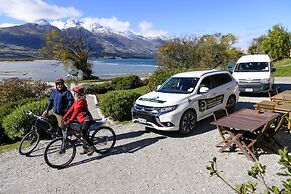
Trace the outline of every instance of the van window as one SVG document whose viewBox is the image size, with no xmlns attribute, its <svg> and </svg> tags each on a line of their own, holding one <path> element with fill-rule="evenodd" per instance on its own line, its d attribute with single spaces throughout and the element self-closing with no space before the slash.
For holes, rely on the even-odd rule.
<svg viewBox="0 0 291 194">
<path fill-rule="evenodd" d="M 176 77 L 170 77 L 157 91 L 157 92 L 170 93 L 191 93 L 194 89 L 199 79 L 200 78 L 194 78 L 180 77 L 182 78 Z"/>
<path fill-rule="evenodd" d="M 246 63 L 238 63 L 236 66 L 234 71 L 237 72 L 260 72 L 264 71 L 268 72 L 269 70 L 269 63 L 267 62 L 248 62 Z"/>
</svg>

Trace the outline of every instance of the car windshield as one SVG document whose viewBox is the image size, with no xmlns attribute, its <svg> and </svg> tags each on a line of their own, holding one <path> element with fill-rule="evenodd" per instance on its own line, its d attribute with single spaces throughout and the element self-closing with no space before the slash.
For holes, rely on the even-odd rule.
<svg viewBox="0 0 291 194">
<path fill-rule="evenodd" d="M 200 78 L 196 78 L 178 77 L 170 77 L 157 91 L 157 92 L 170 93 L 181 93 L 185 94 L 193 92 L 194 89 L 199 79 Z"/>
<path fill-rule="evenodd" d="M 268 62 L 250 62 L 246 63 L 238 63 L 235 68 L 235 72 L 265 72 L 269 71 L 269 67 Z"/>
</svg>

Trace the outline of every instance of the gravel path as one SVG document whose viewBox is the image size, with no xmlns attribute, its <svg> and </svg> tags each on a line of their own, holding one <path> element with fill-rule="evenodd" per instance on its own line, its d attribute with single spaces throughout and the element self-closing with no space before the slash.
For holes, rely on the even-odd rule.
<svg viewBox="0 0 291 194">
<path fill-rule="evenodd" d="M 6 152 L 0 154 L 0 193 L 120 193 L 234 193 L 221 180 L 216 177 L 210 177 L 206 169 L 209 160 L 216 156 L 218 161 L 218 166 L 222 171 L 224 177 L 233 184 L 243 183 L 253 179 L 247 176 L 247 170 L 254 164 L 245 158 L 245 156 L 237 153 L 219 153 L 215 145 L 220 139 L 219 135 L 215 127 L 209 124 L 213 120 L 210 118 L 204 120 L 198 124 L 196 131 L 187 137 L 180 136 L 175 133 L 151 131 L 151 132 L 146 131 L 143 126 L 137 124 L 117 125 L 112 125 L 117 135 L 117 141 L 114 150 L 110 153 L 106 155 L 95 154 L 91 157 L 78 155 L 81 149 L 78 147 L 76 157 L 69 167 L 61 170 L 53 169 L 46 165 L 43 158 L 43 152 L 47 142 L 42 141 L 37 150 L 29 157 L 22 156 L 18 154 L 17 150 Z M 279 156 L 271 152 L 267 152 L 260 156 L 261 163 L 267 165 L 266 182 L 270 185 L 278 183 L 280 178 L 275 175 L 278 171 L 280 167 L 277 163 Z M 239 108 L 244 107 L 252 107 L 253 102 L 259 101 L 265 99 L 265 97 L 240 97 Z M 277 136 L 283 144 L 291 148 L 290 141 L 290 134 L 282 133 Z M 259 186 L 258 193 L 263 192 L 263 188 Z"/>
</svg>

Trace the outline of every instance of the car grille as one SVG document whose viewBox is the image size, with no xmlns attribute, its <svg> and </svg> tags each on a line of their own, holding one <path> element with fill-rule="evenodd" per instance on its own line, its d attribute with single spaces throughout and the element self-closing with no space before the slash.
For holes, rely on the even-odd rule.
<svg viewBox="0 0 291 194">
<path fill-rule="evenodd" d="M 259 79 L 254 79 L 250 80 L 246 79 L 239 79 L 239 83 L 259 83 L 262 81 Z"/>
</svg>

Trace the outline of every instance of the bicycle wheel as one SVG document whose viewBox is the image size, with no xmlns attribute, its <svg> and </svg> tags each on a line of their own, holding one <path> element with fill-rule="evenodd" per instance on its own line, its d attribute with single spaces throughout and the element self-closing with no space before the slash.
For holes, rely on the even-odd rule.
<svg viewBox="0 0 291 194">
<path fill-rule="evenodd" d="M 50 167 L 55 168 L 63 168 L 69 165 L 73 160 L 75 156 L 76 152 L 76 147 L 74 143 L 69 139 L 66 139 L 64 143 L 62 136 L 51 141 L 47 146 L 44 153 L 44 157 L 45 161 Z"/>
<path fill-rule="evenodd" d="M 33 130 L 24 136 L 20 143 L 19 148 L 19 153 L 22 155 L 29 155 L 37 146 L 40 140 L 40 136 L 38 132 Z"/>
<path fill-rule="evenodd" d="M 110 127 L 102 126 L 104 127 L 97 128 L 92 135 L 91 139 L 93 143 L 96 148 L 96 152 L 103 154 L 108 152 L 114 147 L 116 140 L 116 136 L 114 131 Z"/>
</svg>

